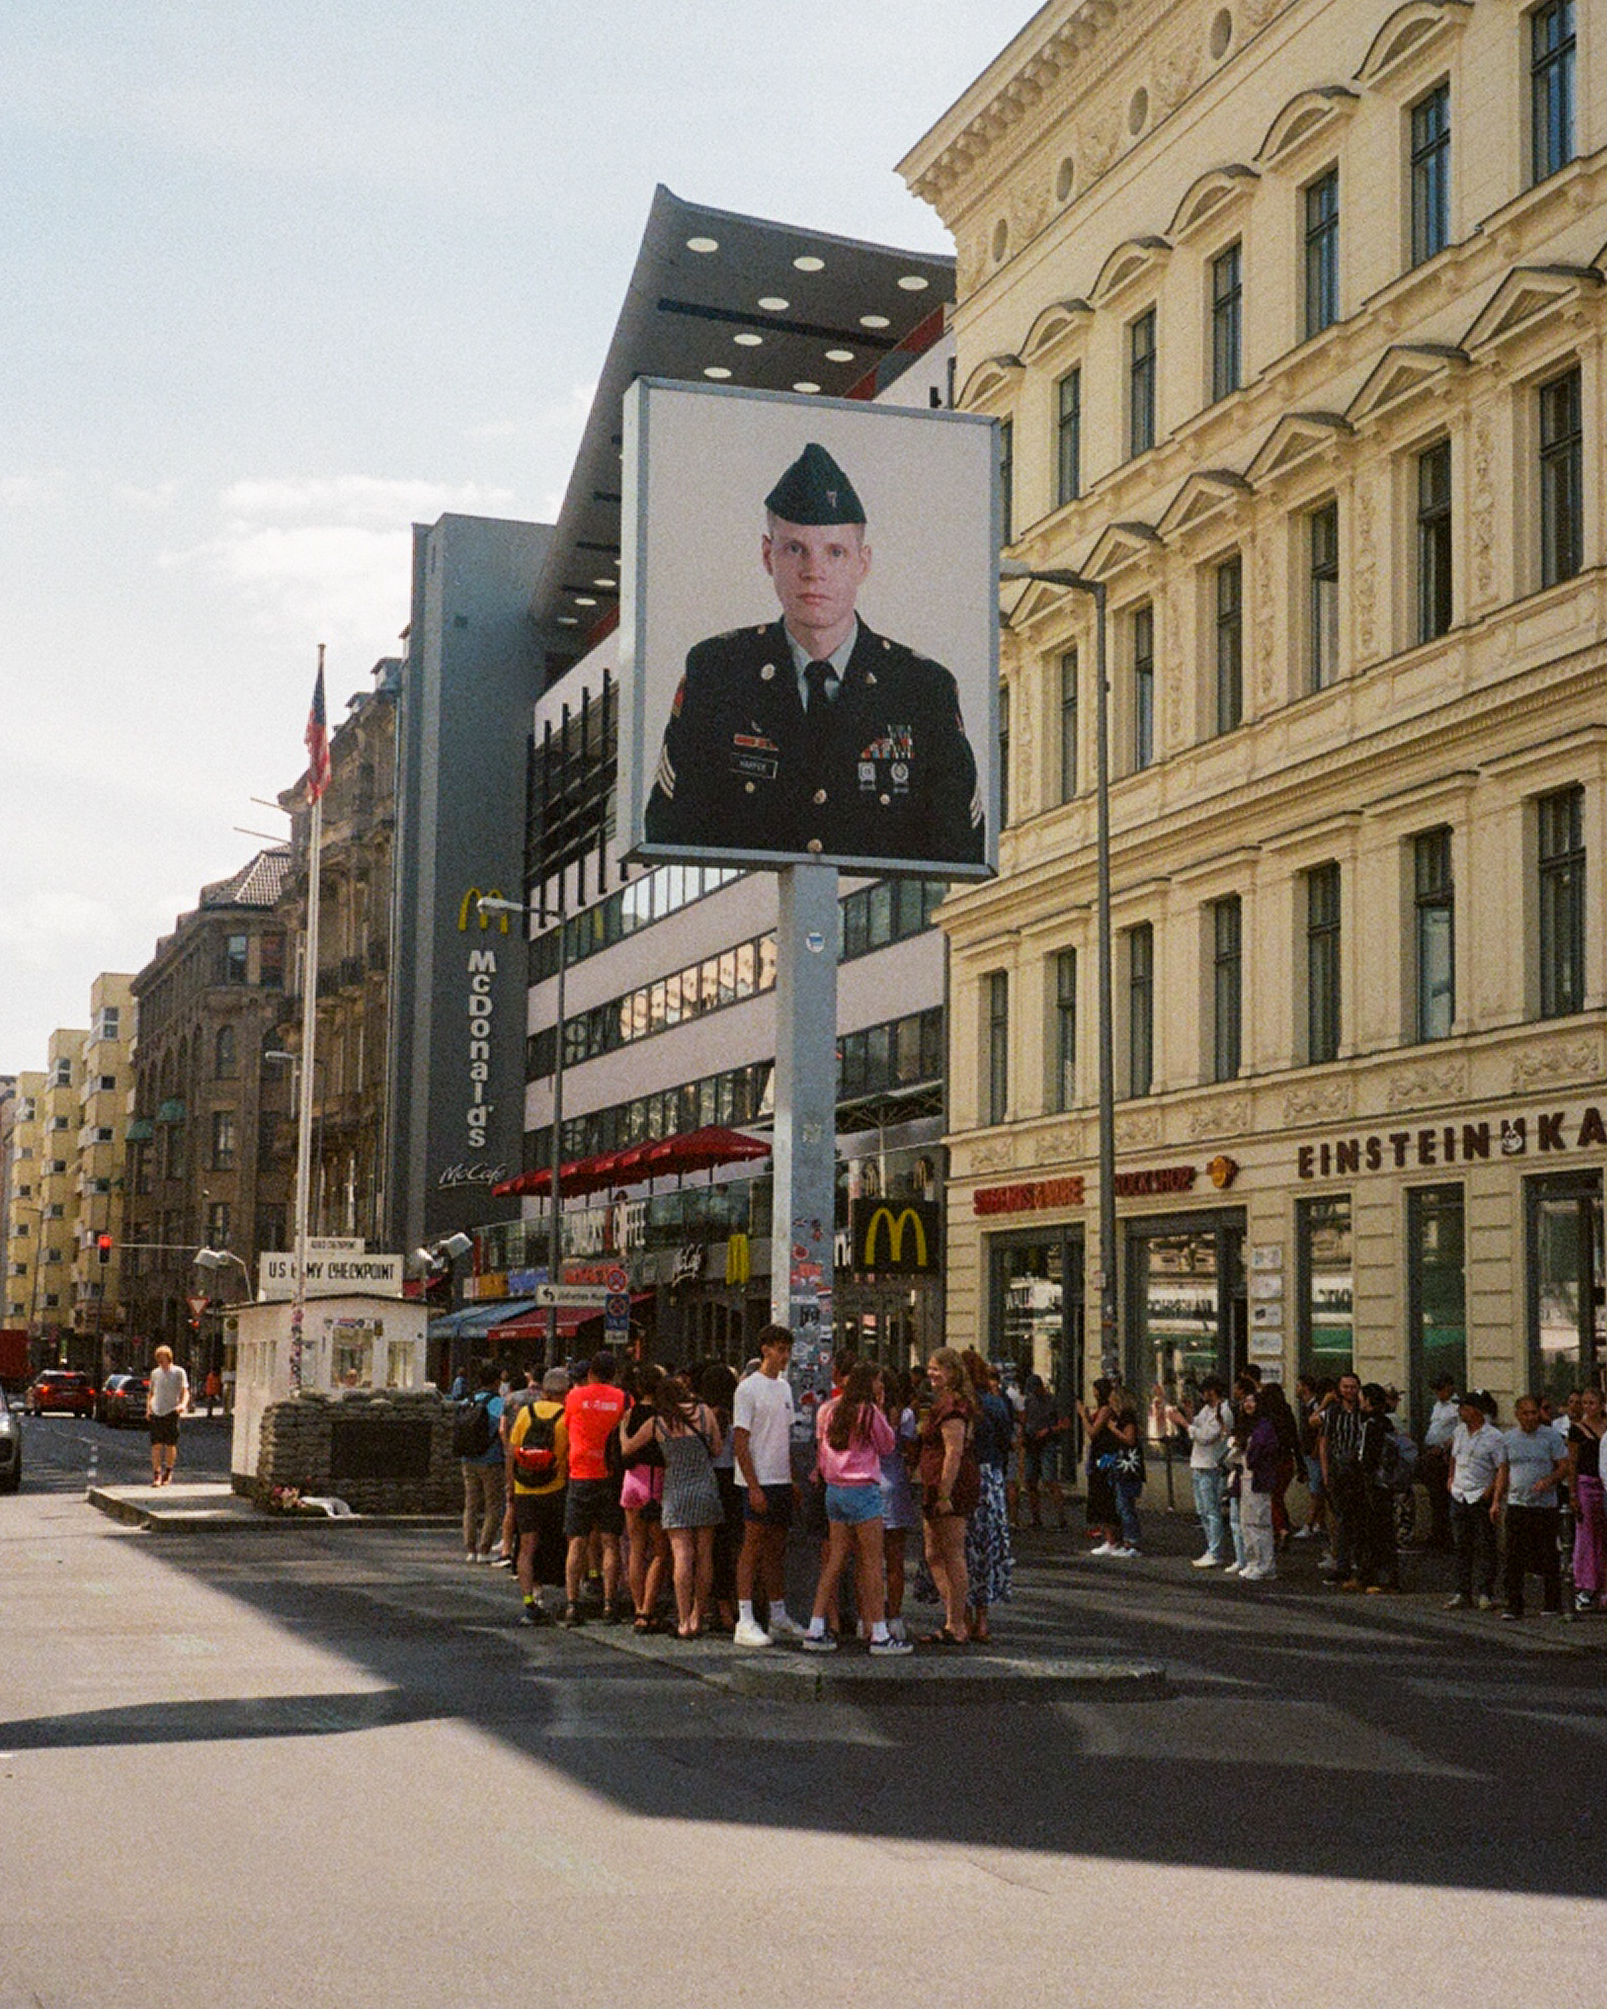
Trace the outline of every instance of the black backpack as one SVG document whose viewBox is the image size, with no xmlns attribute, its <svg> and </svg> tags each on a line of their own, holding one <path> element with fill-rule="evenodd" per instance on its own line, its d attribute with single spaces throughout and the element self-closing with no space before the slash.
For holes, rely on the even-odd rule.
<svg viewBox="0 0 1607 2009">
<path fill-rule="evenodd" d="M 475 1459 L 484 1457 L 493 1442 L 493 1430 L 489 1410 L 489 1398 L 477 1396 L 467 1403 L 459 1405 L 453 1432 L 453 1454 L 460 1459 Z"/>
<path fill-rule="evenodd" d="M 556 1424 L 563 1412 L 560 1408 L 545 1416 L 540 1414 L 535 1403 L 526 1405 L 526 1421 L 522 1438 L 511 1446 L 515 1481 L 530 1489 L 549 1485 L 556 1476 L 558 1461 L 556 1446 Z"/>
</svg>

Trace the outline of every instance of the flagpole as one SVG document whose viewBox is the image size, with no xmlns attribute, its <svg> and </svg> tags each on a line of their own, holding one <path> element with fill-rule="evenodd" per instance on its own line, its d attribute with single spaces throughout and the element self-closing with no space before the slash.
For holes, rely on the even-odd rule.
<svg viewBox="0 0 1607 2009">
<path fill-rule="evenodd" d="M 327 740 L 322 754 L 312 748 L 313 727 L 309 725 L 309 750 L 312 756 L 309 771 L 310 823 L 308 841 L 308 883 L 302 979 L 302 1015 L 298 1094 L 294 1243 L 295 1279 L 291 1321 L 289 1376 L 292 1393 L 301 1389 L 308 1248 L 318 977 L 322 797 L 327 775 Z M 325 647 L 320 643 L 314 717 L 323 729 L 323 680 Z"/>
</svg>

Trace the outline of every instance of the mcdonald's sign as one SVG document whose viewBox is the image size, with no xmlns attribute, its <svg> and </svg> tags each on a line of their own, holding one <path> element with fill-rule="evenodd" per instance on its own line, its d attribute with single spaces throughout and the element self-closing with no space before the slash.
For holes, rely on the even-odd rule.
<svg viewBox="0 0 1607 2009">
<path fill-rule="evenodd" d="M 506 913 L 489 915 L 479 910 L 478 903 L 482 896 L 497 899 L 504 897 L 499 887 L 483 888 L 471 885 L 464 893 L 459 907 L 457 925 L 459 932 L 467 932 L 471 917 L 477 918 L 480 931 L 485 932 L 489 925 L 497 925 L 504 936 L 510 934 L 509 917 Z"/>
<path fill-rule="evenodd" d="M 851 1202 L 851 1225 L 854 1271 L 865 1274 L 904 1274 L 937 1273 L 940 1269 L 940 1209 L 936 1203 L 923 1201 L 889 1201 L 878 1198 L 864 1198 Z"/>
</svg>

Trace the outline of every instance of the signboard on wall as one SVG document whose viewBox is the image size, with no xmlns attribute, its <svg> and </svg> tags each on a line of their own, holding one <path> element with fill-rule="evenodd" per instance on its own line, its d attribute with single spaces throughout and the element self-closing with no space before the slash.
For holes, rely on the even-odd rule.
<svg viewBox="0 0 1607 2009">
<path fill-rule="evenodd" d="M 973 415 L 639 379 L 626 399 L 620 665 L 620 814 L 626 849 L 639 856 L 762 866 L 821 860 L 870 871 L 975 880 L 989 876 L 997 855 L 997 445 L 994 425 Z"/>
</svg>

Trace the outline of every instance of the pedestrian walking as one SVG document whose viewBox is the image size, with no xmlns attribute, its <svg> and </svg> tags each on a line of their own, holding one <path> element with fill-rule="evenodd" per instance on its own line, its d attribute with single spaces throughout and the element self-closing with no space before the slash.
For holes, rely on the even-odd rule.
<svg viewBox="0 0 1607 2009">
<path fill-rule="evenodd" d="M 185 1369 L 175 1365 L 171 1348 L 164 1344 L 156 1347 L 147 1396 L 147 1420 L 151 1454 L 153 1487 L 169 1485 L 172 1481 L 178 1453 L 180 1420 L 188 1411 L 190 1399 L 189 1381 Z"/>
</svg>

